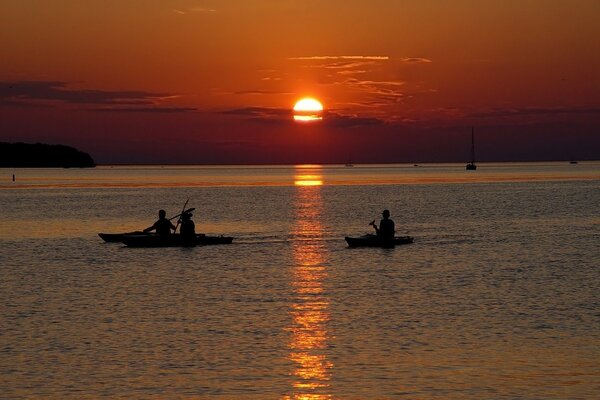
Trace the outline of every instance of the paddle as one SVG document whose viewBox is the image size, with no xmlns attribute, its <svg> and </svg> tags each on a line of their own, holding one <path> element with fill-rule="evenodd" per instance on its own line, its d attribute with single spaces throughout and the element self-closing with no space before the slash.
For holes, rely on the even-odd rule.
<svg viewBox="0 0 600 400">
<path fill-rule="evenodd" d="M 189 198 L 188 198 L 185 203 L 180 214 L 180 216 L 185 212 L 185 208 L 187 205 L 189 201 Z M 181 221 L 181 217 L 180 217 L 177 222 L 174 232 L 175 234 L 176 232 L 178 227 Z"/>
<path fill-rule="evenodd" d="M 376 235 L 379 235 L 379 228 L 376 224 L 374 219 L 373 221 L 371 221 L 368 225 L 373 227 L 375 229 L 376 233 Z"/>
<path fill-rule="evenodd" d="M 183 212 L 183 213 L 178 214 L 170 218 L 169 217 L 169 222 L 170 221 L 181 216 L 182 214 L 187 213 L 193 212 L 196 209 L 194 208 L 190 208 L 184 211 Z"/>
</svg>

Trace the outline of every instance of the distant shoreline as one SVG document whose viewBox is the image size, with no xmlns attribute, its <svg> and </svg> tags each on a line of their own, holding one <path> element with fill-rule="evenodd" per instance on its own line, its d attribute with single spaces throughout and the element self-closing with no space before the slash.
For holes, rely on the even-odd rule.
<svg viewBox="0 0 600 400">
<path fill-rule="evenodd" d="M 98 167 L 233 167 L 273 167 L 308 166 L 331 166 L 348 167 L 348 165 L 341 163 L 315 163 L 308 162 L 304 163 L 246 163 L 248 164 L 224 163 L 215 164 L 207 163 L 183 163 L 179 164 L 173 163 L 99 163 L 95 165 Z M 417 166 L 436 165 L 465 165 L 466 161 L 434 161 L 430 162 L 407 162 L 353 163 L 351 167 L 360 166 L 391 165 L 403 165 L 411 167 Z M 496 164 L 528 164 L 565 163 L 569 164 L 571 160 L 512 160 L 510 161 L 479 161 L 475 164 L 489 165 Z M 577 160 L 578 163 L 598 163 L 600 160 Z"/>
<path fill-rule="evenodd" d="M 448 162 L 428 162 L 416 163 L 404 162 L 382 163 L 358 163 L 354 164 L 350 167 L 342 163 L 300 163 L 246 164 L 235 164 L 231 163 L 215 164 L 188 163 L 184 164 L 156 164 L 136 163 L 129 164 L 125 163 L 111 164 L 95 163 L 93 167 L 102 168 L 164 168 L 190 168 L 194 167 L 221 168 L 226 168 L 230 167 L 241 168 L 245 167 L 254 168 L 270 168 L 283 167 L 281 168 L 314 166 L 348 168 L 357 167 L 393 166 L 395 165 L 407 168 L 442 166 L 459 166 L 463 167 L 467 162 L 460 162 L 450 161 Z M 487 166 L 504 165 L 533 164 L 537 165 L 552 164 L 570 164 L 569 160 L 546 160 L 544 161 L 493 161 L 477 162 L 477 165 Z M 15 168 L 88 168 L 90 167 L 68 166 L 5 166 L 0 163 L 0 168 L 4 169 Z M 600 160 L 579 160 L 574 166 L 578 164 L 591 164 L 600 163 Z"/>
<path fill-rule="evenodd" d="M 20 142 L 14 143 L 0 142 L 0 168 L 92 168 L 96 166 L 95 162 L 89 154 L 72 147 L 64 145 L 54 145 L 39 143 L 32 144 Z"/>
</svg>

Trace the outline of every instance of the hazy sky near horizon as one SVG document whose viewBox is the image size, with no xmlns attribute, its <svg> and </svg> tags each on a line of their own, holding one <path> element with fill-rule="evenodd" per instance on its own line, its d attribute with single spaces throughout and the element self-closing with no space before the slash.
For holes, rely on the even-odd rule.
<svg viewBox="0 0 600 400">
<path fill-rule="evenodd" d="M 76 145 L 92 153 L 101 162 L 338 162 L 353 156 L 358 162 L 459 159 L 463 156 L 464 136 L 475 125 L 484 159 L 527 158 L 527 148 L 532 151 L 531 158 L 557 158 L 561 154 L 547 142 L 569 149 L 565 157 L 600 157 L 600 146 L 600 2 L 596 0 L 560 1 L 482 1 L 298 0 L 130 1 L 94 0 L 0 1 L 0 140 L 58 142 Z M 299 124 L 291 119 L 293 103 L 306 95 L 320 100 L 326 108 L 321 122 Z"/>
</svg>

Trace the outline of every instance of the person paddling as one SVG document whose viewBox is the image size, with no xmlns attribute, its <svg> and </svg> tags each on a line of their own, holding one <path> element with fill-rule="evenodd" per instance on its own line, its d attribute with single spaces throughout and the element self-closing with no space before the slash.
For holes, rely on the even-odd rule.
<svg viewBox="0 0 600 400">
<path fill-rule="evenodd" d="M 379 228 L 373 220 L 369 225 L 373 226 L 375 230 L 378 237 L 385 239 L 393 239 L 395 234 L 395 224 L 393 220 L 389 218 L 391 213 L 387 209 L 382 212 L 383 219 L 380 221 Z"/>
<path fill-rule="evenodd" d="M 181 217 L 182 220 L 180 232 L 181 238 L 186 244 L 193 245 L 196 243 L 195 225 L 191 218 L 193 214 L 189 213 L 183 213 Z"/>
<path fill-rule="evenodd" d="M 175 230 L 176 228 L 171 222 L 171 221 L 166 218 L 166 210 L 159 210 L 159 219 L 151 226 L 143 230 L 144 233 L 151 232 L 149 231 L 155 230 L 158 235 L 163 237 L 171 235 L 171 230 Z"/>
</svg>

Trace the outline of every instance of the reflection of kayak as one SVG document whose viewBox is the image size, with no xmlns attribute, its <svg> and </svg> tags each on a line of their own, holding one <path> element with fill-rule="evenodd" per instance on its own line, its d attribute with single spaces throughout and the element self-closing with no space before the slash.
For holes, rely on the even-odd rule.
<svg viewBox="0 0 600 400">
<path fill-rule="evenodd" d="M 126 246 L 133 247 L 189 247 L 207 245 L 231 244 L 234 237 L 214 236 L 209 236 L 202 234 L 197 234 L 195 240 L 190 241 L 184 239 L 178 234 L 173 234 L 167 237 L 162 237 L 155 234 L 143 234 L 139 235 L 124 235 L 121 240 Z"/>
<path fill-rule="evenodd" d="M 99 236 L 106 242 L 121 242 L 126 235 L 146 235 L 148 236 L 153 234 L 136 231 L 135 232 L 121 233 L 114 234 L 106 233 L 98 233 Z"/>
<path fill-rule="evenodd" d="M 391 239 L 387 239 L 381 238 L 376 235 L 369 234 L 359 237 L 345 237 L 346 243 L 347 241 L 349 247 L 393 247 L 397 245 L 400 245 L 413 243 L 414 238 L 410 236 L 397 236 Z"/>
</svg>

